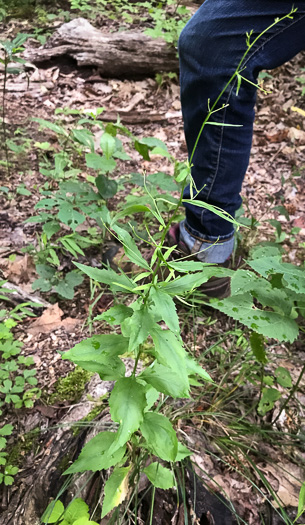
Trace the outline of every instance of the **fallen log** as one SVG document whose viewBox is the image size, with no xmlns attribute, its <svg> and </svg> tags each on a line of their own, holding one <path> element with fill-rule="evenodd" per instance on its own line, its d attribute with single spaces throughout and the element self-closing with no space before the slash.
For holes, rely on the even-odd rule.
<svg viewBox="0 0 305 525">
<path fill-rule="evenodd" d="M 147 76 L 162 72 L 177 72 L 179 67 L 176 48 L 168 45 L 163 39 L 154 39 L 140 32 L 105 33 L 95 28 L 86 20 L 82 18 L 77 18 L 68 23 L 62 25 L 50 38 L 45 45 L 37 49 L 28 49 L 25 54 L 26 59 L 34 64 L 46 62 L 50 60 L 62 57 L 69 57 L 75 59 L 78 66 L 90 66 L 98 68 L 100 74 L 104 77 L 130 77 Z"/>
<path fill-rule="evenodd" d="M 108 381 L 101 381 L 97 373 L 90 381 L 84 394 L 81 399 L 58 424 L 45 433 L 39 444 L 40 450 L 37 456 L 34 451 L 26 460 L 18 475 L 19 476 L 12 487 L 5 487 L 0 499 L 1 525 L 32 525 L 40 523 L 40 519 L 49 502 L 57 496 L 66 479 L 62 473 L 67 467 L 78 455 L 84 443 L 93 437 L 96 433 L 109 428 L 110 416 L 106 408 L 96 420 L 95 426 L 81 426 L 82 419 L 88 415 L 94 404 L 87 399 L 88 394 L 96 399 L 110 391 L 114 385 Z M 91 479 L 90 473 L 84 473 L 81 478 L 83 487 L 79 495 L 89 502 L 92 485 L 99 482 L 99 490 L 95 489 L 98 495 L 101 490 L 101 478 L 99 474 Z M 71 483 L 68 490 L 61 499 L 66 506 L 79 490 L 77 476 L 75 482 Z M 41 410 L 41 414 L 38 418 L 39 423 L 48 426 L 48 418 L 43 416 L 45 411 Z M 73 424 L 79 423 L 79 434 L 73 433 Z"/>
</svg>

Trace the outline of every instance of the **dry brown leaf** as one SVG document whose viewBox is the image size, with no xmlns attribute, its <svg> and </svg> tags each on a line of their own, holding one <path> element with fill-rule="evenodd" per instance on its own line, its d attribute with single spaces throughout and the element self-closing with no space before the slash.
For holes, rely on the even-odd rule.
<svg viewBox="0 0 305 525">
<path fill-rule="evenodd" d="M 264 466 L 258 465 L 261 471 L 265 473 L 267 479 L 284 507 L 292 506 L 293 507 L 298 507 L 299 493 L 301 485 L 304 480 L 305 473 L 303 469 L 293 463 L 284 463 Z M 273 501 L 273 505 L 278 509 L 279 504 Z"/>
<path fill-rule="evenodd" d="M 305 144 L 305 131 L 302 130 L 294 127 L 291 127 L 289 130 L 288 135 L 289 139 L 293 142 L 297 141 L 299 145 L 300 144 Z"/>
<path fill-rule="evenodd" d="M 138 93 L 136 93 L 131 99 L 129 102 L 128 106 L 121 108 L 120 111 L 124 112 L 128 112 L 132 110 L 137 106 L 139 102 L 143 101 L 145 98 L 146 93 L 142 92 Z"/>
<path fill-rule="evenodd" d="M 211 458 L 208 454 L 201 453 L 199 454 L 193 454 L 192 457 L 193 466 L 196 473 L 199 477 L 206 480 L 210 480 L 214 472 L 215 474 L 215 467 L 213 462 Z"/>
<path fill-rule="evenodd" d="M 275 133 L 270 134 L 266 134 L 266 136 L 269 142 L 274 143 L 276 143 L 281 142 L 286 140 L 289 133 L 288 129 L 282 129 L 284 130 L 280 130 Z"/>
<path fill-rule="evenodd" d="M 231 474 L 227 473 L 225 474 L 217 474 L 217 475 L 213 477 L 213 479 L 210 484 L 212 489 L 217 491 L 219 492 L 222 488 L 223 490 L 226 498 L 230 500 L 232 499 L 232 491 L 230 475 Z"/>
<path fill-rule="evenodd" d="M 57 329 L 63 327 L 68 333 L 74 330 L 75 326 L 79 323 L 79 319 L 74 319 L 69 317 L 63 320 L 61 319 L 63 312 L 59 307 L 57 302 L 55 305 L 53 305 L 46 310 L 45 310 L 43 314 L 33 322 L 27 332 L 34 335 L 41 333 L 49 333 Z"/>
<path fill-rule="evenodd" d="M 6 278 L 11 282 L 16 284 L 23 283 L 27 283 L 32 280 L 36 273 L 34 264 L 30 256 L 27 254 L 23 256 L 18 256 L 12 261 L 8 260 L 7 268 L 5 273 Z"/>
</svg>

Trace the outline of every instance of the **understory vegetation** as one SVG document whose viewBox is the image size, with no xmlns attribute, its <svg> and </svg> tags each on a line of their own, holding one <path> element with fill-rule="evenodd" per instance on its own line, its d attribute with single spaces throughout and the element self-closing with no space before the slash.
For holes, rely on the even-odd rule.
<svg viewBox="0 0 305 525">
<path fill-rule="evenodd" d="M 92 411 L 81 421 L 79 427 L 96 426 L 99 431 L 78 451 L 78 455 L 63 468 L 63 490 L 47 503 L 40 523 L 86 525 L 97 523 L 123 524 L 144 523 L 138 512 L 147 493 L 150 503 L 145 522 L 154 524 L 154 502 L 159 489 L 171 492 L 175 504 L 183 505 L 182 523 L 197 523 L 188 510 L 196 507 L 196 492 L 189 493 L 189 478 L 201 480 L 229 510 L 236 523 L 247 523 L 222 485 L 206 471 L 203 455 L 249 484 L 249 492 L 259 498 L 261 513 L 256 523 L 267 523 L 266 508 L 271 508 L 285 524 L 299 523 L 305 507 L 305 479 L 297 479 L 298 505 L 289 510 L 281 492 L 274 489 L 266 474 L 266 464 L 275 464 L 275 455 L 304 466 L 304 361 L 298 356 L 298 375 L 291 363 L 296 343 L 303 345 L 305 308 L 305 265 L 292 263 L 287 255 L 292 243 L 297 246 L 300 260 L 304 260 L 304 246 L 298 240 L 299 227 L 286 234 L 277 219 L 267 219 L 272 235 L 262 241 L 258 230 L 263 221 L 245 214 L 243 207 L 234 218 L 219 209 L 195 200 L 198 191 L 191 177 L 192 156 L 187 162 L 176 159 L 164 141 L 154 136 L 141 136 L 117 119 L 114 123 L 103 120 L 104 106 L 87 109 L 56 108 L 50 118 L 33 117 L 34 139 L 23 130 L 13 133 L 7 122 L 6 82 L 8 75 L 18 74 L 24 63 L 22 55 L 28 34 L 0 42 L 4 75 L 2 108 L 3 170 L 0 191 L 5 202 L 32 197 L 32 213 L 23 223 L 35 227 L 36 240 L 22 248 L 22 255 L 30 258 L 35 268 L 31 292 L 68 310 L 82 297 L 86 297 L 87 310 L 79 313 L 88 338 L 80 337 L 78 343 L 59 352 L 64 364 L 73 363 L 75 370 L 56 381 L 53 393 L 47 396 L 38 385 L 33 358 L 23 356 L 19 330 L 37 315 L 37 302 L 29 300 L 16 305 L 9 298 L 15 294 L 4 278 L 0 285 L 0 298 L 4 306 L 0 311 L 0 404 L 4 424 L 0 425 L 0 485 L 11 486 L 21 464 L 12 453 L 14 429 L 9 414 L 32 408 L 38 399 L 44 406 L 82 402 L 86 384 L 96 373 L 103 382 L 113 382 L 110 390 L 93 403 Z M 174 44 L 190 13 L 179 1 L 145 2 L 72 0 L 54 3 L 14 0 L 13 5 L 0 0 L 1 19 L 33 16 L 43 24 L 56 16 L 65 21 L 81 14 L 94 20 L 98 13 L 122 25 L 145 21 L 147 33 Z M 192 203 L 207 209 L 233 223 L 236 229 L 235 271 L 182 257 L 177 260 L 167 242 L 169 227 L 183 217 L 183 191 L 187 183 L 192 187 Z M 66 506 L 62 494 L 77 479 L 81 487 L 84 473 L 103 472 L 104 488 L 92 509 L 77 493 Z M 11 180 L 34 150 L 43 183 L 29 189 L 25 181 L 12 186 Z M 199 288 L 212 277 L 231 278 L 231 297 L 210 300 Z M 230 83 L 244 81 L 241 75 L 244 60 L 256 41 L 249 33 L 245 53 L 223 92 L 216 95 L 200 133 L 218 110 L 220 97 Z M 140 167 L 161 158 L 165 169 L 154 173 L 129 168 L 134 154 Z M 35 36 L 43 45 L 45 35 L 36 28 Z M 110 416 L 102 425 L 98 419 L 103 412 Z M 283 204 L 273 211 L 289 214 Z M 5 257 L 13 263 L 14 250 Z M 201 448 L 197 449 L 196 436 L 200 436 Z M 71 423 L 75 435 L 80 430 Z"/>
</svg>

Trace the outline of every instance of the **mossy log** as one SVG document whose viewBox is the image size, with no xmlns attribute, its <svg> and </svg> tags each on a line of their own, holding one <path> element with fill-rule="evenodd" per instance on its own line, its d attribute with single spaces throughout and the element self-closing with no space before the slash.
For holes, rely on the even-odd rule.
<svg viewBox="0 0 305 525">
<path fill-rule="evenodd" d="M 50 38 L 45 45 L 37 49 L 29 49 L 26 53 L 26 59 L 35 64 L 46 62 L 63 57 L 69 57 L 76 60 L 78 66 L 88 66 L 95 67 L 103 77 L 133 77 L 148 76 L 163 72 L 177 72 L 179 67 L 176 49 L 161 39 L 154 39 L 140 32 L 129 32 L 105 33 L 95 28 L 86 20 L 82 18 L 77 18 L 68 23 L 62 25 Z"/>
<path fill-rule="evenodd" d="M 12 487 L 5 487 L 0 497 L 0 503 L 1 525 L 37 525 L 41 523 L 40 519 L 50 501 L 56 497 L 66 481 L 67 477 L 62 475 L 65 470 L 77 457 L 84 443 L 88 441 L 97 433 L 109 427 L 110 419 L 109 411 L 105 408 L 95 420 L 95 426 L 83 423 L 95 404 L 87 400 L 88 394 L 97 399 L 112 389 L 112 382 L 101 381 L 96 373 L 91 379 L 82 398 L 64 417 L 57 421 L 50 416 L 52 420 L 50 430 L 46 430 L 39 436 L 39 451 L 35 448 L 31 455 L 25 459 Z M 60 499 L 66 506 L 77 493 L 94 507 L 94 498 L 96 494 L 100 494 L 102 487 L 102 480 L 99 472 L 92 478 L 89 473 L 82 474 L 80 487 L 76 477 Z M 44 413 L 51 412 L 51 408 L 46 407 L 41 411 L 40 424 L 47 427 L 50 423 L 48 417 L 43 417 Z"/>
</svg>

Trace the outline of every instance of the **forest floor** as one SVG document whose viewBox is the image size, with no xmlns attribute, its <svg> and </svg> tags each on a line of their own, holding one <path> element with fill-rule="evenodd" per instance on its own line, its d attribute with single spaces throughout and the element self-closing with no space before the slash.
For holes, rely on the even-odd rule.
<svg viewBox="0 0 305 525">
<path fill-rule="evenodd" d="M 178 160 L 185 160 L 187 156 L 177 81 L 166 78 L 161 86 L 153 77 L 137 80 L 103 79 L 97 70 L 77 67 L 68 62 L 31 69 L 26 73 L 8 77 L 6 100 L 6 118 L 8 135 L 26 147 L 17 155 L 10 151 L 11 161 L 10 176 L 3 165 L 0 193 L 0 266 L 2 277 L 31 295 L 33 281 L 38 277 L 35 268 L 35 250 L 39 250 L 38 236 L 41 232 L 40 225 L 24 222 L 35 214 L 34 207 L 41 197 L 40 188 L 47 182 L 39 167 L 43 153 L 34 143 L 49 142 L 56 153 L 60 147 L 56 135 L 50 130 L 39 131 L 33 117 L 53 121 L 56 108 L 85 109 L 104 107 L 106 112 L 118 114 L 133 134 L 139 137 L 155 137 L 165 142 L 171 154 Z M 305 55 L 300 55 L 291 62 L 264 76 L 264 87 L 270 94 L 259 94 L 250 163 L 243 188 L 245 216 L 260 221 L 255 231 L 241 230 L 242 241 L 248 248 L 251 244 L 280 237 L 287 254 L 287 260 L 296 264 L 304 263 L 305 228 L 305 117 L 291 108 L 305 109 L 305 96 L 302 92 L 303 86 L 298 80 L 305 65 Z M 76 406 L 85 408 L 76 416 L 79 421 L 102 402 L 103 386 L 94 384 L 95 399 L 88 402 L 85 384 L 79 386 L 79 376 L 67 383 L 63 394 L 58 393 L 58 381 L 71 373 L 74 367 L 70 362 L 61 359 L 60 351 L 68 350 L 89 335 L 88 317 L 92 298 L 86 283 L 77 289 L 74 298 L 70 301 L 52 293 L 41 295 L 51 304 L 43 310 L 34 310 L 35 319 L 27 317 L 15 328 L 15 337 L 23 343 L 22 354 L 33 357 L 37 371 L 38 386 L 42 392 L 42 398 L 36 402 L 33 408 L 4 411 L 4 422 L 14 425 L 14 433 L 10 439 L 20 443 L 20 456 L 15 458 L 20 469 L 12 486 L 4 487 L 1 502 L 3 512 L 17 501 L 16 495 L 27 483 L 27 479 L 34 479 L 42 459 L 52 453 L 52 435 Z M 217 439 L 227 430 L 206 422 L 203 414 L 208 402 L 203 399 L 186 419 L 185 414 L 178 423 L 181 432 L 194 451 L 194 462 L 198 464 L 205 483 L 223 490 L 245 524 L 276 523 L 276 519 L 268 520 L 260 514 L 266 498 L 239 471 L 239 457 L 222 452 L 221 461 L 218 457 Z M 218 369 L 216 356 L 211 354 L 211 368 L 207 365 L 212 345 L 234 354 L 242 344 L 243 328 L 225 316 L 209 309 L 199 309 L 194 317 L 182 305 L 180 314 L 185 342 L 196 350 L 197 355 L 206 354 L 205 366 L 210 373 Z M 275 492 L 292 513 L 297 506 L 300 483 L 304 481 L 305 446 L 293 450 L 289 445 L 277 447 L 277 443 L 262 443 L 258 436 L 253 436 L 253 448 L 260 447 L 261 456 L 257 462 Z M 274 353 L 278 353 L 295 380 L 304 361 L 305 353 L 302 337 L 293 345 L 271 342 L 270 347 Z M 146 171 L 147 174 L 170 170 L 167 160 L 156 156 L 150 162 L 139 159 L 137 152 L 130 151 L 131 160 L 124 162 L 125 173 Z M 299 407 L 281 421 L 280 431 L 288 435 L 304 431 L 305 382 L 300 384 Z M 153 523 L 184 523 L 169 501 L 167 505 L 168 517 L 164 517 L 164 508 Z M 111 304 L 112 296 L 105 294 L 90 314 L 95 316 Z M 88 254 L 89 263 L 101 264 L 101 247 Z M 42 432 L 28 445 L 24 436 L 38 429 Z M 4 35 L 9 38 L 16 28 L 12 22 L 4 28 Z M 282 227 L 278 234 L 268 219 L 276 219 Z M 63 268 L 72 268 L 71 260 L 62 260 Z M 232 333 L 231 342 L 223 341 L 223 334 Z M 109 200 L 109 206 L 115 208 L 117 203 L 115 197 Z M 74 116 L 66 116 L 68 126 L 73 120 Z M 34 252 L 24 253 L 31 244 Z M 241 416 L 244 409 L 234 407 Z M 75 380 L 79 391 L 74 396 Z M 12 518 L 5 523 L 20 523 Z M 80 180 L 85 180 L 85 173 L 80 173 Z M 259 477 L 254 475 L 255 483 L 259 484 Z"/>
</svg>

